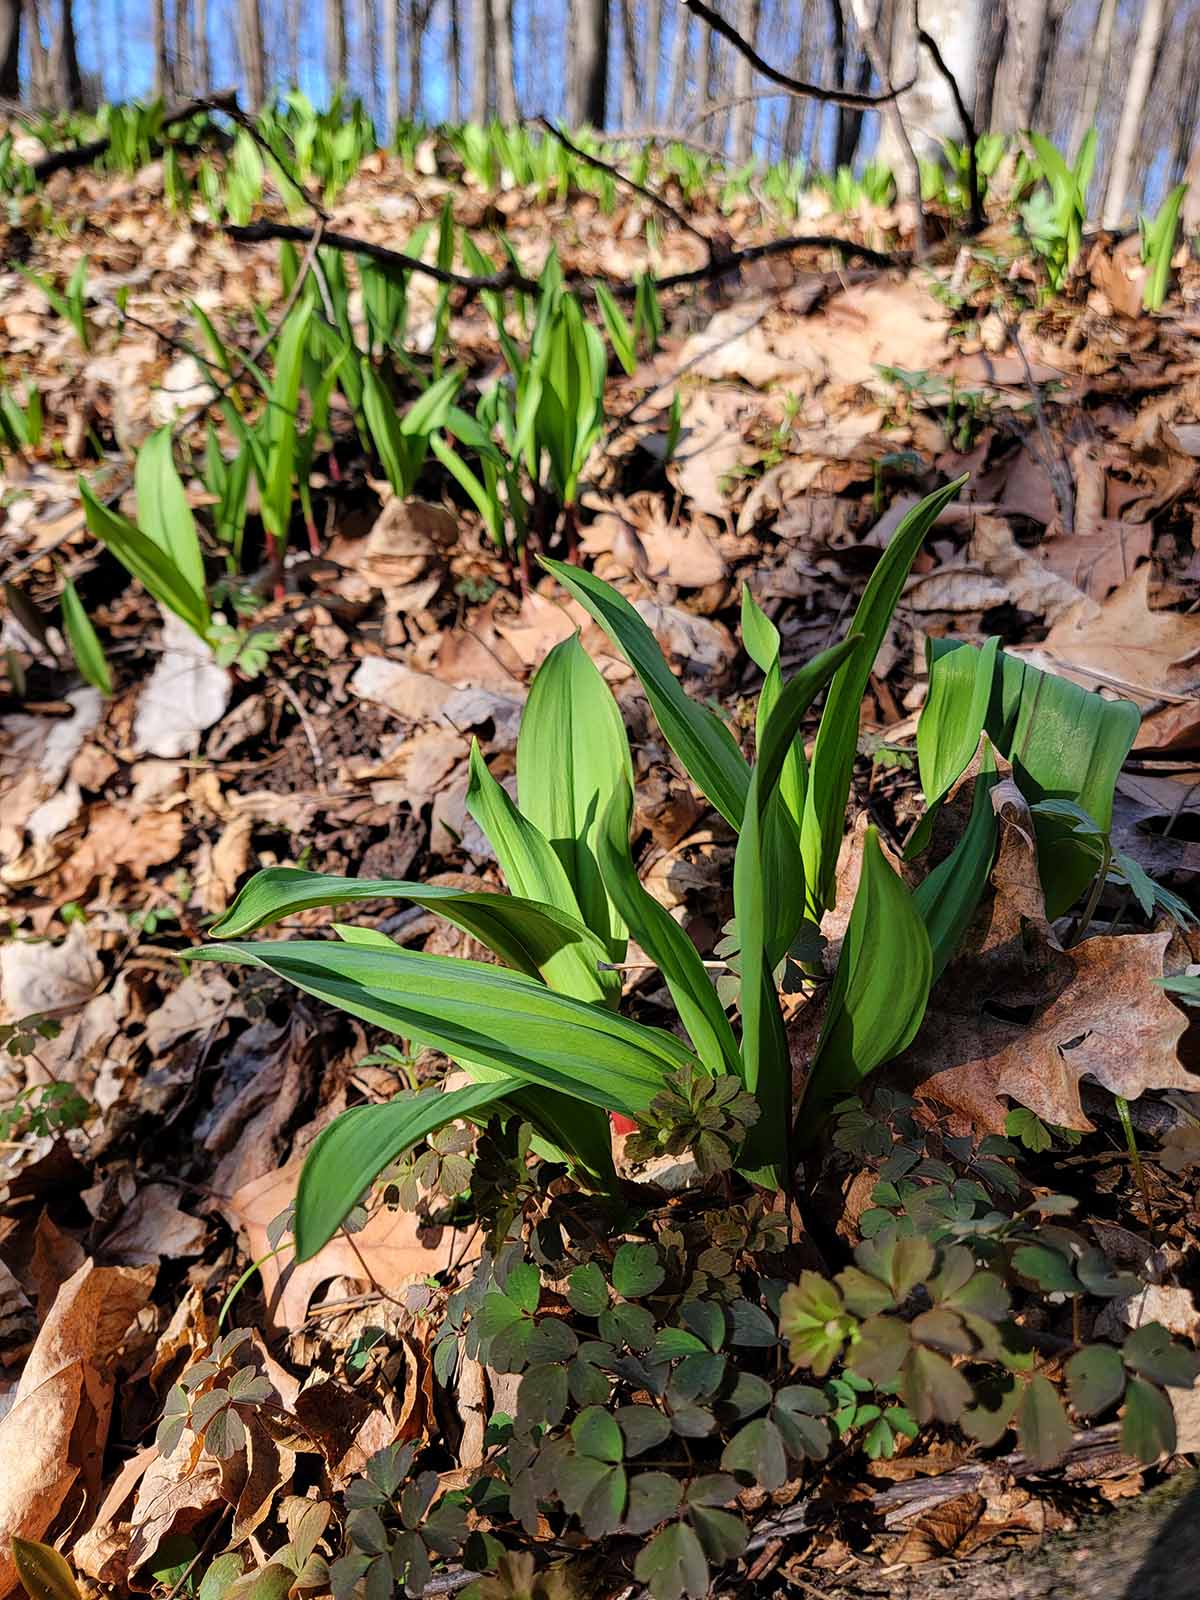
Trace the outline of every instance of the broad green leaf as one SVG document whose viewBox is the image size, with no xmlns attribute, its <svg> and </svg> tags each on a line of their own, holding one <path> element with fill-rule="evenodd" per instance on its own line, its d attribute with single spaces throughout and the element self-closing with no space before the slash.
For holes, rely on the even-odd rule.
<svg viewBox="0 0 1200 1600">
<path fill-rule="evenodd" d="M 697 1066 L 694 1056 L 671 1035 L 545 987 L 540 981 L 488 964 L 397 949 L 393 951 L 321 941 L 270 941 L 250 944 L 220 944 L 195 950 L 190 957 L 251 965 L 271 971 L 310 994 L 402 1038 L 418 1040 L 465 1064 L 500 1072 L 520 1083 L 554 1089 L 603 1109 L 635 1117 L 644 1112 L 668 1075 L 683 1066 Z"/>
<path fill-rule="evenodd" d="M 165 427 L 153 433 L 139 449 L 135 468 L 138 526 L 162 551 L 190 588 L 201 594 L 205 593 L 205 575 L 201 550 L 193 516 L 173 458 L 171 428 Z"/>
<path fill-rule="evenodd" d="M 646 1586 L 654 1600 L 679 1600 L 686 1595 L 692 1600 L 703 1600 L 709 1592 L 708 1564 L 697 1535 L 686 1522 L 674 1522 L 654 1537 L 638 1554 L 635 1565 L 635 1575 L 638 1581 Z"/>
<path fill-rule="evenodd" d="M 365 357 L 358 363 L 361 380 L 361 404 L 370 435 L 392 489 L 399 496 L 406 497 L 412 492 L 426 453 L 426 440 L 421 434 L 405 434 L 392 398 L 373 366 Z"/>
<path fill-rule="evenodd" d="M 1135 738 L 1140 718 L 1136 705 L 1126 700 L 1107 700 L 1067 680 L 1041 671 L 1022 659 L 1000 651 L 984 730 L 1000 754 L 1012 763 L 1014 778 L 1031 808 L 1048 799 L 1066 799 L 1080 806 L 1106 834 L 1111 824 L 1115 781 Z M 1095 856 L 1084 838 L 1074 837 L 1070 818 L 1034 813 L 1039 872 L 1046 898 L 1046 913 L 1053 919 L 1068 910 L 1095 875 Z M 952 650 L 973 648 L 939 640 L 932 645 L 933 660 Z"/>
<path fill-rule="evenodd" d="M 702 960 L 690 938 L 660 902 L 640 882 L 630 853 L 629 836 L 634 798 L 628 783 L 612 795 L 598 842 L 598 860 L 610 896 L 638 945 L 658 968 L 670 992 L 680 1018 L 704 1067 L 713 1074 L 741 1072 L 741 1055 L 730 1023 Z"/>
<path fill-rule="evenodd" d="M 80 479 L 80 490 L 89 529 L 148 591 L 161 606 L 173 612 L 202 638 L 206 638 L 211 624 L 205 589 L 195 589 L 160 547 L 127 518 L 98 501 L 85 481 Z"/>
<path fill-rule="evenodd" d="M 298 429 L 297 411 L 311 308 L 306 306 L 292 308 L 276 347 L 274 377 L 267 416 L 267 477 L 262 496 L 261 512 L 264 525 L 281 550 L 286 543 L 291 514 L 293 492 L 292 488 Z"/>
<path fill-rule="evenodd" d="M 620 973 L 603 971 L 600 964 L 607 960 L 606 948 L 583 924 L 579 903 L 561 861 L 542 832 L 517 809 L 506 791 L 491 775 L 475 742 L 470 755 L 467 808 L 492 845 L 508 885 L 515 895 L 553 907 L 577 923 L 586 937 L 562 950 L 543 965 L 543 974 L 552 988 L 584 1000 L 601 1000 L 614 1006 L 620 998 Z"/>
<path fill-rule="evenodd" d="M 408 408 L 399 422 L 401 434 L 407 436 L 425 436 L 444 426 L 455 397 L 463 381 L 463 372 L 456 370 L 443 376 L 428 386 L 424 391 Z"/>
<path fill-rule="evenodd" d="M 578 945 L 585 963 L 595 963 L 595 943 L 577 918 L 548 905 L 508 895 L 466 892 L 436 885 L 405 881 L 331 877 L 286 866 L 261 869 L 239 892 L 231 906 L 209 931 L 218 938 L 239 938 L 309 909 L 367 900 L 400 898 L 434 911 L 484 943 L 515 970 L 542 978 L 562 951 Z"/>
<path fill-rule="evenodd" d="M 597 304 L 611 344 L 619 362 L 627 375 L 632 375 L 637 366 L 636 343 L 633 330 L 626 319 L 610 289 L 602 282 L 596 281 L 593 286 Z"/>
<path fill-rule="evenodd" d="M 1140 1377 L 1132 1377 L 1126 1390 L 1121 1439 L 1123 1449 L 1134 1458 L 1144 1462 L 1153 1462 L 1161 1456 L 1174 1454 L 1177 1446 L 1175 1414 L 1168 1396 L 1160 1388 Z"/>
<path fill-rule="evenodd" d="M 1067 1362 L 1065 1372 L 1071 1403 L 1075 1410 L 1085 1416 L 1093 1416 L 1105 1410 L 1120 1399 L 1125 1390 L 1126 1376 L 1120 1352 L 1111 1345 L 1094 1344 L 1083 1347 Z"/>
<path fill-rule="evenodd" d="M 810 1140 L 829 1105 L 858 1091 L 860 1084 L 875 1068 L 900 1054 L 915 1037 L 925 1013 L 932 977 L 932 953 L 926 929 L 903 882 L 884 860 L 875 827 L 867 829 L 859 886 L 845 934 L 823 1026 L 804 1099 L 806 1115 L 803 1137 Z"/>
<path fill-rule="evenodd" d="M 512 1082 L 483 1082 L 447 1092 L 432 1087 L 413 1095 L 402 1095 L 385 1104 L 354 1107 L 331 1122 L 314 1140 L 301 1171 L 297 1193 L 294 1232 L 298 1259 L 307 1260 L 327 1243 L 374 1179 L 405 1150 L 453 1120 L 470 1117 L 505 1095 Z"/>
<path fill-rule="evenodd" d="M 61 605 L 64 632 L 79 670 L 86 681 L 106 696 L 111 696 L 113 689 L 111 673 L 99 639 L 74 584 L 69 577 L 64 577 Z"/>
<path fill-rule="evenodd" d="M 11 1555 L 16 1574 L 30 1600 L 80 1600 L 79 1591 L 67 1562 L 54 1548 L 41 1542 L 14 1536 L 11 1541 Z"/>
<path fill-rule="evenodd" d="M 936 654 L 927 647 L 929 691 L 918 721 L 917 736 L 918 766 L 926 807 L 934 808 L 969 765 L 976 752 L 987 716 L 999 639 L 992 636 L 979 651 L 958 650 Z"/>
<path fill-rule="evenodd" d="M 988 883 L 995 855 L 998 829 L 991 793 L 999 778 L 990 744 L 985 749 L 981 769 L 974 781 L 971 813 L 967 825 L 954 849 L 928 874 L 913 893 L 912 903 L 925 924 L 933 959 L 932 981 L 936 981 L 957 949 Z"/>
<path fill-rule="evenodd" d="M 831 684 L 813 749 L 801 835 L 808 913 L 816 923 L 834 903 L 837 858 L 844 829 L 845 811 L 857 748 L 861 704 L 876 656 L 885 639 L 908 574 L 928 530 L 967 480 L 965 475 L 926 497 L 905 515 L 870 578 L 849 629 L 863 637 L 863 648 L 838 671 Z"/>
<path fill-rule="evenodd" d="M 665 1277 L 658 1250 L 653 1244 L 626 1242 L 619 1246 L 614 1257 L 612 1271 L 613 1286 L 617 1293 L 627 1299 L 638 1299 L 653 1293 L 662 1283 Z"/>
<path fill-rule="evenodd" d="M 653 634 L 636 610 L 610 585 L 585 570 L 543 556 L 542 563 L 602 627 L 635 670 L 666 739 L 701 792 L 735 829 L 740 827 L 749 783 L 749 767 L 724 723 L 714 712 L 690 699 L 672 673 Z"/>
<path fill-rule="evenodd" d="M 1015 1421 L 1022 1450 L 1031 1463 L 1044 1470 L 1056 1465 L 1069 1449 L 1073 1439 L 1073 1432 L 1057 1393 L 1046 1378 L 1038 1375 L 1031 1378 L 1025 1386 L 1015 1413 Z"/>
<path fill-rule="evenodd" d="M 745 648 L 765 676 L 756 711 L 756 741 L 760 747 L 766 723 L 779 698 L 783 684 L 780 657 L 780 636 L 778 630 L 753 599 L 748 586 L 742 585 L 741 630 Z M 798 826 L 802 822 L 808 779 L 807 762 L 801 737 L 797 735 L 786 758 L 779 785 L 781 799 Z"/>
<path fill-rule="evenodd" d="M 790 1057 L 773 977 L 774 953 L 767 947 L 774 930 L 784 922 L 783 902 L 790 899 L 798 925 L 804 898 L 803 866 L 798 851 L 794 857 L 796 872 L 793 882 L 780 881 L 772 869 L 774 859 L 764 848 L 764 830 L 778 783 L 802 721 L 818 693 L 854 657 L 863 642 L 856 633 L 814 658 L 783 688 L 762 732 L 758 760 L 752 772 L 734 864 L 734 907 L 741 953 L 742 1077 L 760 1104 L 760 1117 L 749 1133 L 740 1159 L 747 1172 L 774 1170 L 779 1182 L 786 1176 L 792 1099 Z M 773 814 L 776 825 L 792 827 L 790 817 L 778 808 Z"/>
<path fill-rule="evenodd" d="M 1150 269 L 1143 288 L 1143 304 L 1148 310 L 1159 310 L 1164 304 L 1169 286 L 1172 260 L 1180 213 L 1189 185 L 1182 181 L 1169 192 L 1146 235 L 1146 247 L 1144 258 Z"/>
<path fill-rule="evenodd" d="M 624 960 L 628 930 L 606 884 L 598 858 L 600 838 L 610 806 L 620 787 L 633 784 L 633 770 L 625 728 L 614 697 L 576 634 L 553 647 L 534 675 L 521 722 L 516 759 L 520 813 L 542 833 L 563 865 L 585 923 L 605 947 L 610 963 Z"/>
</svg>

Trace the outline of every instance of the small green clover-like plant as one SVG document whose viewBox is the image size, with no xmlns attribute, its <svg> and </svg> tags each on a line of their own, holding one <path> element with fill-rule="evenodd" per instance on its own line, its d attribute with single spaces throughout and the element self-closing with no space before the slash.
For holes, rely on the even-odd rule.
<svg viewBox="0 0 1200 1600">
<path fill-rule="evenodd" d="M 919 1432 L 919 1424 L 907 1408 L 897 1404 L 886 1404 L 884 1392 L 848 1369 L 838 1377 L 829 1380 L 824 1387 L 833 1407 L 830 1423 L 842 1440 L 854 1433 L 860 1433 L 862 1449 L 870 1460 L 891 1459 L 896 1452 L 898 1436 L 914 1440 Z"/>
<path fill-rule="evenodd" d="M 348 1550 L 330 1566 L 330 1586 L 334 1600 L 346 1600 L 355 1595 L 392 1595 L 398 1586 L 407 1596 L 421 1596 L 432 1579 L 432 1561 L 458 1555 L 468 1534 L 464 1507 L 447 1495 L 438 1500 L 438 1473 L 428 1470 L 412 1476 L 415 1446 L 395 1444 L 375 1453 L 367 1462 L 364 1476 L 353 1481 L 346 1490 Z"/>
<path fill-rule="evenodd" d="M 156 1436 L 156 1446 L 163 1457 L 173 1454 L 186 1430 L 193 1432 L 211 1455 L 223 1461 L 244 1450 L 247 1442 L 243 1414 L 254 1410 L 273 1394 L 271 1383 L 249 1361 L 239 1365 L 237 1359 L 252 1336 L 249 1329 L 236 1329 L 218 1341 L 208 1356 L 191 1364 L 168 1394 Z"/>
<path fill-rule="evenodd" d="M 61 1023 L 53 1018 L 37 1013 L 28 1015 L 12 1023 L 0 1025 L 0 1048 L 11 1057 L 18 1058 L 34 1054 L 40 1041 L 50 1041 L 58 1037 L 61 1032 Z"/>
<path fill-rule="evenodd" d="M 758 1120 L 760 1109 L 753 1095 L 746 1091 L 737 1075 L 712 1076 L 688 1064 L 677 1070 L 654 1097 L 638 1131 L 628 1137 L 625 1154 L 633 1163 L 644 1163 L 661 1154 L 678 1155 L 690 1149 L 703 1176 L 731 1170 L 750 1127 Z"/>
<path fill-rule="evenodd" d="M 469 1155 L 476 1141 L 471 1128 L 450 1124 L 430 1135 L 424 1150 L 405 1159 L 384 1173 L 379 1181 L 385 1188 L 395 1188 L 397 1205 L 405 1211 L 415 1211 L 424 1200 L 440 1197 L 451 1200 L 471 1185 L 475 1167 Z"/>
<path fill-rule="evenodd" d="M 79 1127 L 87 1121 L 93 1110 L 91 1104 L 68 1082 L 52 1082 L 47 1084 L 29 1087 L 19 1092 L 12 1102 L 0 1112 L 0 1139 L 7 1141 L 41 1137 Z"/>
</svg>

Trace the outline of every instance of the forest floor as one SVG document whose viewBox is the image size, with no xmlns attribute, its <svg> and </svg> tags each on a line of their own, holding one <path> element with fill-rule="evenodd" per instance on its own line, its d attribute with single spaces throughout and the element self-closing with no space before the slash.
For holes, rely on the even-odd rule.
<svg viewBox="0 0 1200 1600">
<path fill-rule="evenodd" d="M 276 1545 L 318 1433 L 323 1490 L 334 1502 L 371 1453 L 398 1440 L 435 1443 L 444 1488 L 486 1459 L 480 1418 L 505 1407 L 503 1377 L 468 1362 L 457 1393 L 434 1381 L 431 1350 L 448 1292 L 463 1283 L 471 1233 L 388 1207 L 298 1268 L 281 1264 L 268 1227 L 290 1204 L 306 1147 L 338 1111 L 397 1088 L 378 1033 L 256 975 L 180 962 L 257 866 L 293 862 L 336 875 L 498 885 L 494 858 L 465 809 L 471 739 L 511 790 L 516 732 L 531 672 L 575 628 L 618 696 L 635 752 L 642 879 L 708 954 L 729 917 L 733 837 L 673 763 L 629 669 L 593 622 L 545 577 L 522 584 L 436 464 L 406 502 L 375 477 L 335 404 L 335 450 L 312 473 L 317 549 L 294 537 L 281 597 L 266 566 L 250 580 L 267 654 L 261 673 L 203 658 L 85 530 L 77 475 L 134 511 L 129 452 L 150 431 L 212 402 L 211 374 L 192 352 L 198 304 L 244 352 L 284 302 L 275 243 L 244 244 L 166 207 L 159 165 L 129 177 L 64 171 L 49 182 L 50 216 L 12 209 L 0 233 L 0 363 L 6 383 L 36 382 L 48 424 L 38 452 L 5 457 L 0 533 L 7 682 L 0 721 L 0 1012 L 9 1051 L 0 1072 L 0 1531 L 56 1542 L 85 1593 L 192 1592 L 191 1556 L 225 1547 L 230 1522 L 257 1562 Z M 1136 251 L 1103 237 L 1090 242 L 1065 293 L 1032 310 L 1035 271 L 1020 240 L 999 220 L 976 242 L 943 242 L 925 265 L 843 266 L 818 247 L 749 264 L 737 276 L 664 295 L 666 328 L 656 353 L 609 380 L 606 435 L 584 474 L 580 559 L 635 602 L 691 691 L 749 728 L 757 676 L 736 644 L 743 584 L 781 629 L 785 668 L 836 638 L 904 510 L 936 483 L 971 474 L 918 558 L 863 705 L 854 805 L 898 849 L 918 812 L 913 749 L 929 638 L 999 639 L 1032 664 L 1139 703 L 1143 724 L 1117 786 L 1112 843 L 1200 913 L 1200 269 L 1189 259 L 1162 314 L 1140 313 Z M 729 1593 L 923 1598 L 946 1587 L 983 1600 L 1193 1594 L 1200 1406 L 1180 1395 L 1177 1452 L 1142 1467 L 1101 1427 L 1067 1467 L 1039 1474 L 936 1425 L 840 1486 L 823 1515 L 753 1550 Z M 1111 889 L 1094 920 L 1119 949 L 1075 1003 L 1018 1018 L 1028 1061 L 1045 1066 L 1041 1122 L 1079 1134 L 1024 1157 L 1033 1183 L 1077 1196 L 1116 1260 L 1149 1268 L 1152 1288 L 1107 1309 L 1127 1329 L 1152 1316 L 1188 1340 L 1197 1334 L 1196 1030 L 1144 976 L 1188 969 L 1200 949 Z M 609 216 L 588 196 L 548 205 L 522 193 L 480 194 L 449 163 L 422 175 L 378 154 L 330 206 L 330 229 L 393 245 L 451 198 L 457 221 L 483 239 L 497 225 L 533 272 L 553 240 L 565 268 L 618 280 L 703 266 L 702 244 L 668 224 L 647 244 L 651 205 L 624 195 Z M 307 1417 L 308 1443 L 276 1439 L 270 1461 L 157 1454 L 153 1433 L 172 1383 L 210 1347 L 224 1301 L 244 1279 L 231 1322 L 248 1326 L 280 1404 Z M 974 1060 L 938 1068 L 929 1115 L 960 1131 L 1003 1133 L 1010 1099 Z M 116 691 L 107 699 L 79 679 L 55 621 L 64 573 L 105 640 Z M 1071 1039 L 1096 1025 L 1121 1069 L 1142 1159 L 1137 1179 L 1112 1095 L 1069 1062 Z M 89 350 L 17 265 L 62 281 L 86 254 Z M 356 915 L 438 953 L 462 953 L 466 939 L 429 916 L 368 904 Z M 453 310 L 447 344 L 477 382 L 497 360 L 478 302 Z M 869 1201 L 860 1172 L 839 1170 L 817 1255 L 851 1234 Z M 697 227 L 747 245 L 771 234 L 756 205 L 724 217 L 708 202 L 688 212 Z M 895 241 L 898 218 L 878 210 L 814 224 L 884 249 Z M 412 280 L 409 319 L 417 349 L 437 314 L 436 286 Z M 751 1519 L 795 1503 L 796 1482 L 745 1507 Z M 320 908 L 289 921 L 311 934 L 338 919 Z M 639 1593 L 626 1569 L 591 1592 Z M 921 1084 L 922 1062 L 909 1057 L 890 1083 Z M 33 1016 L 59 1024 L 44 1038 L 16 1025 Z M 679 396 L 679 444 L 667 461 L 674 397 Z M 628 975 L 652 1013 L 655 983 Z"/>
</svg>

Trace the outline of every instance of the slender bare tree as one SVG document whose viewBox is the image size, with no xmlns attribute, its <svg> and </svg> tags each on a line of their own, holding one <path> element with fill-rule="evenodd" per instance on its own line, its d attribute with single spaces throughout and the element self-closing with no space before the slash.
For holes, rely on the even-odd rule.
<svg viewBox="0 0 1200 1600">
<path fill-rule="evenodd" d="M 654 126 L 657 122 L 662 43 L 662 0 L 645 0 L 645 47 L 641 102 L 639 108 L 639 116 L 648 125 Z"/>
<path fill-rule="evenodd" d="M 44 108 L 51 104 L 52 98 L 48 57 L 42 33 L 39 0 L 24 0 L 24 4 L 29 55 L 29 91 L 28 98 L 35 107 Z"/>
<path fill-rule="evenodd" d="M 1106 191 L 1102 217 L 1103 225 L 1108 228 L 1118 227 L 1124 213 L 1141 121 L 1145 109 L 1158 56 L 1166 12 L 1165 0 L 1145 0 L 1114 146 L 1111 171 Z"/>
<path fill-rule="evenodd" d="M 211 63 L 208 34 L 208 0 L 195 0 L 193 14 L 193 56 L 196 85 L 199 92 L 204 95 L 211 93 L 212 87 Z M 298 82 L 298 65 L 294 77 Z"/>
<path fill-rule="evenodd" d="M 636 124 L 638 106 L 641 96 L 636 19 L 636 0 L 621 0 L 620 8 L 622 28 L 621 114 L 622 126 L 631 128 Z"/>
<path fill-rule="evenodd" d="M 188 0 L 174 0 L 174 67 L 173 76 L 175 92 L 182 97 L 194 94 L 196 88 L 192 60 L 190 18 Z"/>
<path fill-rule="evenodd" d="M 0 4 L 0 97 L 14 101 L 18 100 L 20 93 L 21 0 L 3 0 Z"/>
<path fill-rule="evenodd" d="M 383 0 L 383 63 L 386 133 L 390 137 L 398 122 L 400 111 L 399 0 Z"/>
<path fill-rule="evenodd" d="M 60 0 L 59 18 L 49 56 L 49 79 L 55 105 L 60 108 L 77 108 L 83 105 L 82 78 L 78 58 L 73 6 L 73 0 Z"/>
<path fill-rule="evenodd" d="M 608 78 L 609 0 L 570 0 L 566 106 L 568 123 L 576 127 L 586 124 L 603 129 L 606 119 Z"/>
<path fill-rule="evenodd" d="M 733 158 L 740 163 L 746 163 L 752 156 L 756 121 L 757 103 L 750 99 L 754 86 L 754 69 L 747 57 L 739 53 L 734 61 L 733 92 L 739 103 L 733 108 L 732 131 Z M 738 0 L 737 26 L 742 38 L 753 46 L 757 45 L 761 9 L 760 0 Z"/>
<path fill-rule="evenodd" d="M 450 112 L 452 121 L 457 122 L 461 120 L 462 112 L 462 48 L 460 14 L 460 0 L 449 0 L 450 64 L 451 81 L 450 86 Z"/>
<path fill-rule="evenodd" d="M 500 121 L 507 126 L 514 126 L 519 119 L 515 72 L 513 0 L 491 0 L 491 14 L 494 49 L 494 67 L 496 94 L 496 113 Z"/>
<path fill-rule="evenodd" d="M 692 37 L 692 16 L 677 5 L 675 9 L 675 27 L 670 56 L 668 93 L 669 99 L 669 120 L 674 122 L 685 102 L 691 67 Z"/>
<path fill-rule="evenodd" d="M 326 0 L 325 11 L 325 68 L 330 90 L 346 83 L 348 75 L 348 63 L 345 0 Z"/>
<path fill-rule="evenodd" d="M 471 70 L 470 117 L 476 123 L 486 122 L 494 97 L 491 91 L 491 77 L 493 58 L 490 37 L 490 0 L 470 0 Z"/>
<path fill-rule="evenodd" d="M 1041 92 L 1040 78 L 1045 64 L 1045 43 L 1049 17 L 1049 0 L 1005 0 L 1006 28 L 1003 54 L 997 75 L 991 127 L 996 131 L 1010 133 L 1028 130 L 1032 125 L 1035 111 Z"/>
<path fill-rule="evenodd" d="M 258 0 L 238 0 L 238 50 L 249 108 L 256 111 L 266 100 L 266 68 L 261 14 Z"/>
<path fill-rule="evenodd" d="M 154 0 L 152 12 L 153 92 L 156 98 L 170 97 L 174 89 L 172 66 L 168 52 L 166 0 Z"/>
<path fill-rule="evenodd" d="M 1069 151 L 1074 156 L 1087 133 L 1096 121 L 1102 87 L 1107 77 L 1117 8 L 1117 0 L 1101 0 L 1087 51 L 1085 75 L 1081 97 L 1073 123 Z"/>
</svg>

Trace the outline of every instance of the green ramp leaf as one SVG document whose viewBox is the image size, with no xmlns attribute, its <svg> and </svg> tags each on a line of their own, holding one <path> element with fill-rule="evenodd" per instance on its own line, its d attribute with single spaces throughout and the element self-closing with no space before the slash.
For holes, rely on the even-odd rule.
<svg viewBox="0 0 1200 1600">
<path fill-rule="evenodd" d="M 537 980 L 488 964 L 397 949 L 319 941 L 269 941 L 257 943 L 223 943 L 191 951 L 189 959 L 208 959 L 255 966 L 275 973 L 305 992 L 388 1032 L 429 1045 L 467 1066 L 494 1070 L 524 1084 L 554 1089 L 598 1107 L 635 1117 L 644 1112 L 668 1075 L 683 1066 L 698 1066 L 693 1054 L 673 1036 L 548 988 Z"/>
<path fill-rule="evenodd" d="M 740 828 L 749 782 L 749 766 L 726 726 L 715 713 L 689 698 L 672 672 L 653 634 L 636 610 L 610 585 L 589 572 L 543 556 L 542 563 L 599 624 L 633 667 L 666 739 L 697 787 L 735 829 Z"/>
<path fill-rule="evenodd" d="M 628 933 L 598 863 L 598 844 L 607 811 L 620 786 L 633 784 L 633 770 L 625 728 L 615 699 L 576 634 L 554 646 L 535 673 L 522 718 L 516 755 L 520 813 L 542 833 L 563 865 L 585 924 L 604 945 L 610 963 L 624 960 Z"/>
<path fill-rule="evenodd" d="M 1014 778 L 1031 808 L 1048 799 L 1067 799 L 1082 808 L 1105 834 L 1110 829 L 1116 779 L 1135 738 L 1141 714 L 1131 701 L 1106 699 L 1067 680 L 1044 672 L 1019 657 L 999 651 L 984 729 L 998 752 L 1012 764 Z M 1073 835 L 1071 818 L 1034 813 L 1038 866 L 1050 919 L 1066 912 L 1094 877 L 1095 857 L 1082 839 Z M 942 655 L 974 647 L 935 640 L 931 658 L 937 671 Z"/>
<path fill-rule="evenodd" d="M 603 971 L 600 964 L 608 959 L 606 948 L 583 924 L 579 903 L 563 864 L 542 832 L 518 810 L 505 789 L 491 775 L 475 741 L 470 754 L 467 808 L 491 843 L 508 884 L 516 895 L 556 908 L 580 927 L 586 938 L 563 949 L 543 965 L 542 972 L 551 987 L 581 999 L 600 1000 L 615 1007 L 620 997 L 620 973 Z"/>
<path fill-rule="evenodd" d="M 113 689 L 111 673 L 99 639 L 71 578 L 64 578 L 61 606 L 64 632 L 79 670 L 86 681 L 106 696 L 111 696 Z"/>
<path fill-rule="evenodd" d="M 210 616 L 205 589 L 193 586 L 164 550 L 126 517 L 101 503 L 84 479 L 79 479 L 79 486 L 89 529 L 147 590 L 160 605 L 178 616 L 202 639 L 208 638 Z"/>
<path fill-rule="evenodd" d="M 967 480 L 965 475 L 926 497 L 905 515 L 868 582 L 849 630 L 864 637 L 864 648 L 842 666 L 831 684 L 813 750 L 801 834 L 808 912 L 815 922 L 834 904 L 837 857 L 844 829 L 845 811 L 857 748 L 861 705 L 875 658 L 883 643 L 906 580 L 924 537 L 944 508 Z"/>
<path fill-rule="evenodd" d="M 641 885 L 630 853 L 629 836 L 634 794 L 627 781 L 610 799 L 598 845 L 598 860 L 611 896 L 639 946 L 660 971 L 702 1064 L 712 1074 L 741 1073 L 741 1057 L 732 1029 L 713 984 L 694 944 L 668 911 Z"/>
<path fill-rule="evenodd" d="M 883 857 L 876 828 L 867 828 L 859 887 L 847 927 L 824 1022 L 804 1098 L 807 1116 L 803 1136 L 810 1139 L 830 1105 L 855 1092 L 873 1070 L 902 1052 L 914 1039 L 925 1013 L 932 977 L 933 961 L 929 938 L 905 886 Z"/>
<path fill-rule="evenodd" d="M 747 1139 L 742 1159 L 750 1170 L 770 1167 L 778 1180 L 786 1177 L 791 1108 L 791 1066 L 768 946 L 771 931 L 783 918 L 772 907 L 785 895 L 801 905 L 804 894 L 802 867 L 797 856 L 798 881 L 784 884 L 768 868 L 774 858 L 764 848 L 764 824 L 798 730 L 815 697 L 838 671 L 853 659 L 864 640 L 855 633 L 807 663 L 782 689 L 763 730 L 758 762 L 753 770 L 734 865 L 734 909 L 741 951 L 742 1060 L 744 1082 L 759 1100 L 760 1114 Z"/>
<path fill-rule="evenodd" d="M 512 1084 L 503 1080 L 476 1084 L 446 1092 L 437 1087 L 399 1096 L 386 1104 L 358 1106 L 343 1113 L 319 1133 L 306 1157 L 297 1189 L 294 1235 L 298 1260 L 305 1260 L 318 1252 L 336 1232 L 370 1183 L 408 1148 L 451 1121 L 472 1116 L 503 1097 Z"/>
<path fill-rule="evenodd" d="M 484 943 L 513 969 L 546 979 L 561 952 L 576 946 L 584 969 L 595 972 L 597 944 L 577 918 L 552 906 L 515 896 L 465 891 L 416 882 L 334 877 L 285 866 L 261 869 L 238 893 L 231 906 L 209 931 L 218 938 L 239 938 L 311 908 L 386 898 L 406 899 L 439 915 Z M 598 983 L 594 986 L 595 998 L 601 995 Z"/>
</svg>

